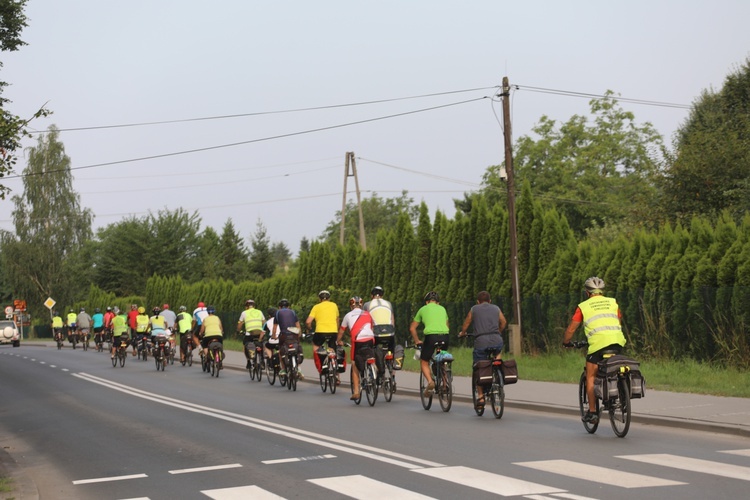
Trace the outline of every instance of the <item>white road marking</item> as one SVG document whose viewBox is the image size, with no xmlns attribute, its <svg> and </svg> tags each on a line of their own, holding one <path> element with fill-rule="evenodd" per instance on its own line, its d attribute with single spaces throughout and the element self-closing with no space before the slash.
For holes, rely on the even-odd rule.
<svg viewBox="0 0 750 500">
<path fill-rule="evenodd" d="M 47 363 L 44 361 L 40 361 L 40 364 L 44 365 Z"/>
<path fill-rule="evenodd" d="M 84 373 L 72 373 L 73 376 L 105 387 L 114 390 L 157 403 L 192 412 L 289 438 L 329 448 L 335 450 L 387 463 L 408 469 L 415 469 L 423 467 L 444 467 L 442 464 L 380 448 L 357 443 L 300 429 L 293 430 L 286 426 L 240 414 L 208 407 L 133 388 L 114 381 Z"/>
<path fill-rule="evenodd" d="M 308 457 L 301 457 L 281 459 L 267 460 L 262 461 L 261 463 L 268 465 L 284 463 L 290 463 L 304 461 L 333 458 L 337 458 L 337 456 L 332 454 L 328 454 L 324 455 L 320 455 Z"/>
<path fill-rule="evenodd" d="M 396 498 L 400 500 L 425 500 L 433 498 L 395 486 L 360 475 L 345 476 L 313 479 L 308 479 L 307 481 L 346 496 L 360 500 L 369 500 L 375 498 Z"/>
<path fill-rule="evenodd" d="M 56 368 L 56 365 L 48 365 L 52 368 Z"/>
<path fill-rule="evenodd" d="M 238 463 L 233 464 L 221 465 L 214 466 L 210 466 L 194 468 L 187 469 L 173 470 L 168 471 L 169 474 L 180 474 L 218 470 L 234 468 L 239 468 L 243 466 Z"/>
<path fill-rule="evenodd" d="M 560 498 L 571 500 L 599 500 L 594 498 L 571 494 L 565 493 L 560 493 L 556 494 L 552 494 L 551 496 L 543 495 L 527 495 L 523 497 L 532 500 L 554 500 Z"/>
<path fill-rule="evenodd" d="M 124 480 L 134 479 L 139 478 L 144 478 L 149 477 L 145 474 L 134 474 L 132 475 L 118 476 L 98 478 L 87 479 L 71 481 L 75 485 L 106 482 Z"/>
<path fill-rule="evenodd" d="M 733 455 L 746 456 L 750 457 L 750 449 L 741 449 L 739 450 L 727 450 L 719 451 L 720 453 L 733 454 Z"/>
<path fill-rule="evenodd" d="M 746 467 L 711 461 L 668 454 L 644 454 L 642 455 L 633 455 L 617 456 L 619 458 L 679 469 L 736 479 L 750 481 L 750 467 Z"/>
<path fill-rule="evenodd" d="M 200 492 L 215 500 L 244 500 L 248 499 L 259 500 L 283 500 L 285 499 L 259 487 L 253 485 L 251 486 L 234 487 L 210 490 L 204 490 Z"/>
<path fill-rule="evenodd" d="M 518 462 L 514 464 L 537 470 L 559 474 L 566 476 L 624 488 L 635 488 L 680 485 L 687 483 L 679 482 L 633 473 L 565 460 L 548 460 L 546 461 Z"/>
<path fill-rule="evenodd" d="M 442 467 L 415 470 L 415 472 L 455 483 L 504 496 L 515 496 L 537 494 L 561 493 L 567 490 L 551 487 L 522 480 L 462 466 Z"/>
<path fill-rule="evenodd" d="M 62 368 L 61 371 L 66 372 L 70 371 L 68 370 L 70 369 Z"/>
</svg>

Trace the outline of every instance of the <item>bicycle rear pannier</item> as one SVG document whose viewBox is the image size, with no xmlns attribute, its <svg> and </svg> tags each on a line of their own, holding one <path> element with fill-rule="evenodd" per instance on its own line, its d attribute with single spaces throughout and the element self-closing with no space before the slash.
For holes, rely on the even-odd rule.
<svg viewBox="0 0 750 500">
<path fill-rule="evenodd" d="M 492 360 L 480 360 L 473 364 L 473 376 L 475 385 L 488 385 L 492 383 Z"/>
<path fill-rule="evenodd" d="M 503 360 L 501 367 L 503 378 L 504 385 L 513 384 L 518 381 L 518 373 L 517 364 L 515 359 L 511 359 L 507 360 Z"/>
<path fill-rule="evenodd" d="M 341 346 L 336 346 L 336 353 L 338 366 L 338 370 L 341 374 L 346 371 L 346 354 L 345 349 Z"/>
<path fill-rule="evenodd" d="M 401 370 L 403 365 L 404 357 L 404 347 L 401 345 L 395 345 L 394 351 L 393 356 L 394 354 L 394 370 Z"/>
<path fill-rule="evenodd" d="M 646 383 L 644 378 L 639 370 L 630 370 L 630 383 L 631 393 L 630 395 L 631 399 L 636 399 L 641 398 L 645 396 L 645 387 Z"/>
<path fill-rule="evenodd" d="M 603 376 L 605 377 L 619 373 L 623 369 L 627 371 L 640 371 L 640 364 L 633 359 L 623 355 L 614 355 L 599 362 L 598 367 L 599 376 Z"/>
</svg>

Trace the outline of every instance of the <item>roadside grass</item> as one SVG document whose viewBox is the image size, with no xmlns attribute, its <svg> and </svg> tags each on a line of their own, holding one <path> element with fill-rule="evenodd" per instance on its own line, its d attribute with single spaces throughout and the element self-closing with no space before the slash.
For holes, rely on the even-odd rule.
<svg viewBox="0 0 750 500">
<path fill-rule="evenodd" d="M 13 479 L 6 477 L 0 477 L 0 493 L 9 493 L 13 491 Z M 7 497 L 3 496 L 3 498 L 7 500 L 11 500 L 11 497 Z"/>
<path fill-rule="evenodd" d="M 646 380 L 646 389 L 736 397 L 750 398 L 750 371 L 743 372 L 731 368 L 727 369 L 717 366 L 690 360 L 640 360 L 641 370 Z M 533 355 L 523 355 L 515 357 L 518 363 L 519 379 L 524 380 L 545 381 L 567 383 L 577 383 L 585 362 L 583 351 L 566 350 L 556 353 Z M 458 376 L 471 376 L 472 367 L 472 349 L 464 347 L 450 347 L 450 352 L 454 356 L 453 373 Z M 413 359 L 414 353 L 413 347 L 405 349 L 404 370 L 418 372 L 419 362 Z M 240 340 L 228 338 L 223 341 L 225 349 L 242 352 L 243 345 Z M 312 345 L 308 342 L 303 342 L 304 357 L 307 362 L 312 362 Z M 348 360 L 350 347 L 346 347 Z M 504 358 L 513 357 L 505 353 Z"/>
</svg>

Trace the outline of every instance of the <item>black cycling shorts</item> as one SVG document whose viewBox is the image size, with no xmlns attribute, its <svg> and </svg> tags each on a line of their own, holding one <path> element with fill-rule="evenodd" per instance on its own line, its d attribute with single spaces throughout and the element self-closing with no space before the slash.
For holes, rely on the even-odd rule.
<svg viewBox="0 0 750 500">
<path fill-rule="evenodd" d="M 615 354 L 619 354 L 622 352 L 623 346 L 617 344 L 613 344 L 606 347 L 586 356 L 586 361 L 590 363 L 596 364 L 604 359 L 603 356 L 607 351 L 615 351 Z"/>
</svg>

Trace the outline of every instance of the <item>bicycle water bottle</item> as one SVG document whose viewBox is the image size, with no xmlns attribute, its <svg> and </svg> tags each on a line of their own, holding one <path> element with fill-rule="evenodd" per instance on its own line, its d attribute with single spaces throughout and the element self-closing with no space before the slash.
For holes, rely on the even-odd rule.
<svg viewBox="0 0 750 500">
<path fill-rule="evenodd" d="M 413 359 L 419 361 L 421 358 L 421 348 L 419 347 L 418 346 L 415 350 Z"/>
</svg>

